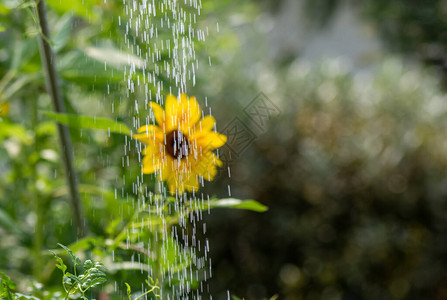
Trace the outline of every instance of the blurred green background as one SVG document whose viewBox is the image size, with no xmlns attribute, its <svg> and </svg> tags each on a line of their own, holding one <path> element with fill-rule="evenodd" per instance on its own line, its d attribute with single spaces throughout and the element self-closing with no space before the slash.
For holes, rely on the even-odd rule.
<svg viewBox="0 0 447 300">
<path fill-rule="evenodd" d="M 236 1 L 204 1 L 197 27 L 210 30 L 206 41 L 198 43 L 196 51 L 200 61 L 196 85 L 188 90 L 205 107 L 205 96 L 217 123 L 217 130 L 227 133 L 236 117 L 251 138 L 240 137 L 247 147 L 233 152 L 220 176 L 205 189 L 210 195 L 227 196 L 256 199 L 270 207 L 264 214 L 227 210 L 215 210 L 205 218 L 210 243 L 213 275 L 208 286 L 213 299 L 226 299 L 227 291 L 244 299 L 264 299 L 278 293 L 280 299 L 348 300 L 353 299 L 447 299 L 447 127 L 446 78 L 447 4 L 440 0 L 420 1 L 386 0 L 349 1 L 328 0 Z M 3 0 L 0 4 L 0 102 L 9 102 L 9 114 L 3 113 L 0 129 L 0 269 L 8 273 L 24 289 L 36 280 L 51 288 L 56 282 L 51 257 L 42 256 L 42 251 L 56 247 L 56 243 L 71 244 L 75 239 L 54 124 L 40 112 L 51 109 L 42 74 L 34 21 L 25 1 Z M 126 56 L 122 1 L 76 1 L 72 2 L 48 1 L 50 22 L 65 101 L 70 113 L 114 118 L 132 125 L 135 118 L 145 119 L 144 90 L 128 95 L 122 64 L 103 58 Z M 139 174 L 137 153 L 129 152 L 129 165 L 122 165 L 124 137 L 104 132 L 71 129 L 85 215 L 92 235 L 106 237 L 112 220 L 127 217 L 132 210 L 133 182 Z M 261 92 L 277 110 L 260 129 L 244 111 Z M 119 282 L 136 280 L 132 273 L 112 275 Z M 117 190 L 123 199 L 118 206 L 114 196 Z M 224 148 L 221 155 L 229 155 Z M 140 108 L 137 114 L 135 100 Z"/>
</svg>

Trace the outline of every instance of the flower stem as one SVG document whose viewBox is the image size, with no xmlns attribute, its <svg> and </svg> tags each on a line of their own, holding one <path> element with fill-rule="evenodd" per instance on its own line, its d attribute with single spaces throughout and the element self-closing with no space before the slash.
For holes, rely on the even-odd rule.
<svg viewBox="0 0 447 300">
<path fill-rule="evenodd" d="M 65 113 L 65 108 L 59 84 L 59 80 L 55 64 L 55 57 L 48 40 L 50 36 L 46 13 L 45 0 L 35 0 L 37 5 L 36 8 L 36 12 L 39 22 L 40 29 L 39 41 L 41 58 L 43 67 L 45 70 L 45 74 L 47 89 L 52 101 L 55 112 L 60 113 Z M 83 222 L 81 212 L 81 204 L 77 186 L 77 182 L 75 170 L 73 164 L 71 138 L 67 127 L 61 124 L 57 124 L 60 142 L 63 154 L 63 160 L 70 192 L 70 196 L 75 222 L 77 229 L 77 234 L 78 238 L 85 236 L 87 229 Z"/>
<path fill-rule="evenodd" d="M 161 231 L 159 231 L 159 233 L 156 239 L 155 253 L 154 264 L 154 273 L 155 281 L 159 283 L 158 284 L 160 288 L 160 292 L 162 293 L 163 284 L 161 266 L 162 261 L 161 260 L 161 250 L 160 252 L 163 243 L 162 239 L 162 235 L 163 236 Z"/>
<path fill-rule="evenodd" d="M 43 264 L 41 252 L 43 243 L 43 232 L 44 206 L 45 204 L 37 188 L 37 173 L 36 162 L 34 162 L 32 166 L 32 177 L 34 184 L 32 187 L 31 193 L 34 197 L 33 201 L 34 207 L 34 211 L 36 219 L 34 228 L 35 228 L 33 239 L 33 250 L 34 248 L 33 257 L 33 274 L 36 279 L 40 282 Z M 37 125 L 37 102 L 33 100 L 32 105 L 32 110 L 31 123 L 33 131 L 34 142 L 33 144 L 35 153 L 39 153 L 39 142 L 36 131 Z"/>
</svg>

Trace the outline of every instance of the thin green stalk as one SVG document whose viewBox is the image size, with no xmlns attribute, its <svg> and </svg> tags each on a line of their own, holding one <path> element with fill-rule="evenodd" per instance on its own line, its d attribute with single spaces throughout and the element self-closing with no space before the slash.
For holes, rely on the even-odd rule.
<svg viewBox="0 0 447 300">
<path fill-rule="evenodd" d="M 155 277 L 155 281 L 158 282 L 161 291 L 163 287 L 163 283 L 161 271 L 161 265 L 160 252 L 162 245 L 162 237 L 159 236 L 163 234 L 162 233 L 159 229 L 158 231 L 158 235 L 156 241 L 154 260 L 154 272 L 153 276 Z"/>
<path fill-rule="evenodd" d="M 35 208 L 36 218 L 35 231 L 33 237 L 34 250 L 33 269 L 33 273 L 35 278 L 39 281 L 41 277 L 43 265 L 43 261 L 42 259 L 41 252 L 43 244 L 43 222 L 45 211 L 44 213 L 44 208 L 40 200 L 41 199 L 35 199 Z M 40 197 L 35 197 L 38 198 Z"/>
<path fill-rule="evenodd" d="M 37 177 L 36 163 L 34 163 L 32 167 L 32 178 L 34 183 L 33 188 L 32 194 L 34 197 L 34 210 L 36 217 L 35 231 L 33 237 L 34 258 L 33 261 L 33 273 L 36 279 L 40 281 L 43 266 L 43 262 L 41 254 L 43 243 L 43 225 L 45 216 L 44 206 L 45 204 L 41 196 L 36 187 Z M 34 152 L 38 154 L 39 148 L 39 142 L 36 135 L 37 119 L 37 103 L 35 100 L 32 104 L 32 113 L 31 124 L 34 132 Z"/>
<path fill-rule="evenodd" d="M 155 286 L 151 286 L 150 285 L 151 289 L 147 291 L 138 297 L 133 300 L 138 300 L 153 292 L 157 298 L 158 295 L 155 292 L 155 290 L 159 287 Z"/>
<path fill-rule="evenodd" d="M 39 23 L 40 30 L 39 39 L 40 51 L 43 68 L 45 69 L 45 74 L 48 93 L 49 93 L 52 100 L 54 111 L 58 113 L 65 113 L 65 108 L 59 83 L 59 79 L 55 65 L 55 57 L 48 40 L 50 34 L 46 14 L 45 0 L 36 0 L 36 12 Z M 70 196 L 78 238 L 85 236 L 87 229 L 83 221 L 81 210 L 82 210 L 80 198 L 77 186 L 77 182 L 75 170 L 73 164 L 71 138 L 67 127 L 58 123 L 58 128 L 59 138 L 63 155 L 63 160 L 70 192 Z"/>
</svg>

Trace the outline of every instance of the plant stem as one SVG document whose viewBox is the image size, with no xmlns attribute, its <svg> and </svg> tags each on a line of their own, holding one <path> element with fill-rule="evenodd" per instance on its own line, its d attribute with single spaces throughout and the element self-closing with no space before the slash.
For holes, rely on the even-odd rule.
<svg viewBox="0 0 447 300">
<path fill-rule="evenodd" d="M 32 178 L 34 182 L 32 190 L 34 206 L 34 210 L 36 217 L 35 229 L 33 237 L 34 254 L 33 265 L 33 273 L 35 278 L 40 282 L 42 271 L 43 262 L 42 258 L 41 253 L 43 242 L 43 225 L 44 221 L 45 209 L 46 202 L 38 191 L 37 186 L 37 175 L 36 162 L 34 162 L 32 168 Z M 31 124 L 34 132 L 34 152 L 37 153 L 39 152 L 39 142 L 36 131 L 37 125 L 37 103 L 35 100 L 32 104 L 32 111 Z"/>
<path fill-rule="evenodd" d="M 48 40 L 50 36 L 46 14 L 45 0 L 35 0 L 37 5 L 36 11 L 39 22 L 40 29 L 39 41 L 42 64 L 45 71 L 47 89 L 52 101 L 55 112 L 60 113 L 65 113 L 65 108 L 59 84 L 59 79 L 55 65 L 55 57 Z M 70 192 L 70 196 L 75 222 L 77 229 L 77 234 L 78 238 L 85 236 L 87 229 L 83 222 L 81 212 L 81 204 L 77 186 L 77 182 L 75 170 L 73 164 L 71 138 L 67 127 L 61 124 L 57 124 L 60 142 L 63 154 L 63 160 Z"/>
<path fill-rule="evenodd" d="M 162 238 L 159 233 L 159 236 L 157 236 L 155 250 L 154 268 L 154 272 L 155 282 L 158 282 L 158 284 L 160 288 L 160 292 L 162 292 L 163 285 L 161 267 L 161 255 L 160 251 L 163 243 Z M 161 233 L 161 231 L 158 232 Z"/>
</svg>

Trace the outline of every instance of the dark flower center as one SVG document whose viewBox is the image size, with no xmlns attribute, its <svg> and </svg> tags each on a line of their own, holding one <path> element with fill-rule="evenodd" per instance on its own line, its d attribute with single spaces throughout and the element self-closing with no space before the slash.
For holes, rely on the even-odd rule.
<svg viewBox="0 0 447 300">
<path fill-rule="evenodd" d="M 186 136 L 180 131 L 176 130 L 174 130 L 166 135 L 166 150 L 168 154 L 177 159 L 179 158 L 181 159 L 185 158 L 188 154 L 190 147 L 190 143 Z"/>
</svg>

